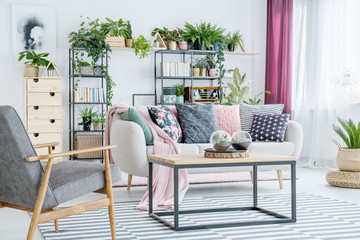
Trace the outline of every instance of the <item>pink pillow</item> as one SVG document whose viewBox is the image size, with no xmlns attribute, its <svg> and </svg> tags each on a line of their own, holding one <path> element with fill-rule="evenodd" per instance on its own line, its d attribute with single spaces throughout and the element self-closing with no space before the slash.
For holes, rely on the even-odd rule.
<svg viewBox="0 0 360 240">
<path fill-rule="evenodd" d="M 227 132 L 231 135 L 235 132 L 241 130 L 240 110 L 239 105 L 229 106 L 218 105 L 214 105 L 214 109 L 218 125 L 219 130 L 222 130 Z"/>
</svg>

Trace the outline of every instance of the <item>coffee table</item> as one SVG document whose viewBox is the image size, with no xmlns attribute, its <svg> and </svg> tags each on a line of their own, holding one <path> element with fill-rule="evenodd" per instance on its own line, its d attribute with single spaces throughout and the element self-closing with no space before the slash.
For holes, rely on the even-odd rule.
<svg viewBox="0 0 360 240">
<path fill-rule="evenodd" d="M 153 198 L 152 191 L 149 191 L 149 216 L 176 231 L 198 229 L 224 227 L 228 227 L 254 225 L 296 222 L 296 157 L 263 153 L 250 152 L 248 158 L 205 158 L 203 154 L 180 155 L 152 155 L 148 156 L 149 160 L 149 189 L 152 189 L 153 183 L 153 164 L 163 165 L 174 169 L 174 211 L 153 212 Z M 235 166 L 253 166 L 253 201 L 252 206 L 246 207 L 224 208 L 189 210 L 179 211 L 179 201 L 178 170 L 182 168 L 199 168 L 222 167 L 233 167 Z M 291 216 L 289 217 L 258 207 L 257 167 L 264 165 L 291 165 Z M 210 212 L 221 212 L 224 211 L 257 211 L 275 217 L 274 219 L 264 220 L 257 220 L 242 222 L 219 223 L 215 224 L 208 224 L 185 226 L 180 226 L 179 217 L 180 214 L 198 214 Z M 170 216 L 174 215 L 174 223 L 170 223 L 161 216 Z"/>
</svg>

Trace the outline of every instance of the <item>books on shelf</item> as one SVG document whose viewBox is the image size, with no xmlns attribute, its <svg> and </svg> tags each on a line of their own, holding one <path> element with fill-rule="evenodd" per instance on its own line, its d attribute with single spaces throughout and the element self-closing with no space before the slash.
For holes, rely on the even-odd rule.
<svg viewBox="0 0 360 240">
<path fill-rule="evenodd" d="M 77 103 L 106 103 L 106 97 L 105 90 L 102 88 L 94 88 L 80 87 L 75 90 L 74 91 L 74 102 Z"/>
<path fill-rule="evenodd" d="M 165 77 L 190 77 L 191 75 L 191 68 L 190 63 L 180 62 L 164 62 L 161 64 L 162 68 L 162 75 Z"/>
</svg>

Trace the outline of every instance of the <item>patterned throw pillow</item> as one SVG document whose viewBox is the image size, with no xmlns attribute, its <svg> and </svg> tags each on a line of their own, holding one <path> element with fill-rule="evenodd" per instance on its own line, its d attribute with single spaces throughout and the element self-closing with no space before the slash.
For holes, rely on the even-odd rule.
<svg viewBox="0 0 360 240">
<path fill-rule="evenodd" d="M 184 141 L 186 143 L 209 143 L 211 134 L 218 129 L 214 108 L 213 104 L 195 105 L 175 104 L 180 121 L 180 124 L 183 131 Z"/>
<path fill-rule="evenodd" d="M 240 114 L 242 130 L 245 131 L 250 132 L 253 120 L 253 118 L 255 114 L 259 115 L 280 114 L 282 113 L 284 106 L 283 104 L 275 104 L 257 105 L 257 106 L 245 104 L 241 104 L 240 107 Z"/>
<path fill-rule="evenodd" d="M 253 141 L 268 141 L 283 142 L 288 121 L 289 121 L 289 114 L 278 114 L 276 115 L 273 114 L 269 115 L 254 115 L 254 117 L 250 133 Z"/>
<path fill-rule="evenodd" d="M 174 114 L 171 112 L 169 108 L 160 106 L 155 106 L 157 107 L 148 107 L 149 112 L 151 117 L 156 124 L 165 132 L 176 142 L 181 142 L 182 140 L 182 131 L 180 126 Z"/>
</svg>

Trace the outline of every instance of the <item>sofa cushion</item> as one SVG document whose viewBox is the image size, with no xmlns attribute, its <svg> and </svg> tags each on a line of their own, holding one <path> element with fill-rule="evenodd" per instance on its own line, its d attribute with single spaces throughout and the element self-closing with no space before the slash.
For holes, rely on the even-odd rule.
<svg viewBox="0 0 360 240">
<path fill-rule="evenodd" d="M 218 129 L 221 130 L 225 131 L 231 135 L 237 131 L 241 130 L 240 110 L 238 105 L 230 106 L 214 105 L 214 109 L 218 125 Z"/>
<path fill-rule="evenodd" d="M 133 108 L 129 108 L 129 110 L 125 112 L 120 114 L 122 120 L 131 121 L 137 123 L 142 129 L 144 133 L 146 144 L 147 145 L 153 145 L 153 136 L 149 127 L 143 117 Z"/>
<path fill-rule="evenodd" d="M 179 143 L 179 147 L 180 147 L 181 154 L 196 154 L 200 153 L 198 146 L 195 144 L 189 144 Z M 153 155 L 154 153 L 154 146 L 148 146 L 146 147 L 147 155 Z"/>
<path fill-rule="evenodd" d="M 176 142 L 181 142 L 182 140 L 182 131 L 180 126 L 175 116 L 171 111 L 169 108 L 160 106 L 155 106 L 151 107 L 148 107 L 149 113 L 154 122 L 165 132 Z"/>
<path fill-rule="evenodd" d="M 289 121 L 289 114 L 273 114 L 271 115 L 254 115 L 254 117 L 250 133 L 253 141 L 266 141 L 283 142 L 288 121 Z"/>
<path fill-rule="evenodd" d="M 275 104 L 259 105 L 253 106 L 255 105 L 241 104 L 240 107 L 240 114 L 242 130 L 245 131 L 250 132 L 254 114 L 262 115 L 277 114 L 281 114 L 283 110 L 284 106 L 283 104 Z"/>
<path fill-rule="evenodd" d="M 209 143 L 211 134 L 218 129 L 214 108 L 213 104 L 199 105 L 195 105 L 175 104 L 179 116 L 181 128 L 183 129 L 184 143 Z"/>
</svg>

